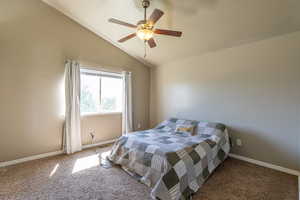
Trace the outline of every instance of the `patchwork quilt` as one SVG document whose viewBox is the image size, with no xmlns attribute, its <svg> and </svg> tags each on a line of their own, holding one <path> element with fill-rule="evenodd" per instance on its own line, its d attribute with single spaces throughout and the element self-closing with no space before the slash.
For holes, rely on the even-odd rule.
<svg viewBox="0 0 300 200">
<path fill-rule="evenodd" d="M 182 200 L 191 199 L 193 194 L 198 190 L 209 176 L 220 163 L 226 159 L 230 149 L 229 139 L 225 125 L 217 123 L 202 122 L 189 120 L 185 120 L 172 118 L 163 122 L 153 129 L 131 133 L 121 137 L 116 141 L 108 158 L 113 162 L 120 165 L 133 176 L 138 177 L 141 182 L 152 188 L 151 195 L 152 199 L 169 200 Z M 191 135 L 184 132 L 175 132 L 177 124 L 192 124 L 196 126 L 195 134 Z"/>
</svg>

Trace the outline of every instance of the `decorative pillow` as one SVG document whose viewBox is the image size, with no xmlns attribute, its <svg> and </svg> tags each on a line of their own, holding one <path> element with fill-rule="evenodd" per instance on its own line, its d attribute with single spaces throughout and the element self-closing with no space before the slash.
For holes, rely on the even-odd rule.
<svg viewBox="0 0 300 200">
<path fill-rule="evenodd" d="M 190 125 L 178 124 L 176 127 L 175 132 L 182 132 L 187 133 L 191 135 L 195 135 L 194 134 L 195 125 Z"/>
<path fill-rule="evenodd" d="M 171 118 L 169 119 L 164 121 L 154 128 L 160 131 L 167 132 L 175 132 L 177 126 L 194 126 L 194 130 L 198 124 L 198 122 L 193 120 L 179 119 L 175 118 Z M 186 133 L 188 133 L 187 131 Z"/>
</svg>

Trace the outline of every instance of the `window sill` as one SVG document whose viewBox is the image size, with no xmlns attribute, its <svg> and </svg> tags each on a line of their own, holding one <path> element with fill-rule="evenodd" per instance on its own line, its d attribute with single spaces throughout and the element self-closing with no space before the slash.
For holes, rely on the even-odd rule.
<svg viewBox="0 0 300 200">
<path fill-rule="evenodd" d="M 123 113 L 121 112 L 108 112 L 106 113 L 95 113 L 83 114 L 82 113 L 81 118 L 88 117 L 98 116 L 113 115 L 119 115 Z"/>
</svg>

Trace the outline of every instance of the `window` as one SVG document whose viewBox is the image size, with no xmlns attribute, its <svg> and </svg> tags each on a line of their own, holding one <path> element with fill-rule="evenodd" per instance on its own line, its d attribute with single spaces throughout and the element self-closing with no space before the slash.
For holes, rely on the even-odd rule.
<svg viewBox="0 0 300 200">
<path fill-rule="evenodd" d="M 81 69 L 81 95 L 80 104 L 81 114 L 85 115 L 86 114 L 108 113 L 115 112 L 122 112 L 122 88 L 123 88 L 121 75 L 116 73 L 110 73 L 98 71 L 91 70 Z"/>
</svg>

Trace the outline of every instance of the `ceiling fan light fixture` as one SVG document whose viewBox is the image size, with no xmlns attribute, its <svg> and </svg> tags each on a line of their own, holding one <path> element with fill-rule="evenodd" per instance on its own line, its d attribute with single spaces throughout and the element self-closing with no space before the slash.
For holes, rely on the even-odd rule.
<svg viewBox="0 0 300 200">
<path fill-rule="evenodd" d="M 154 27 L 148 24 L 141 24 L 137 29 L 137 35 L 141 40 L 146 41 L 147 41 L 152 38 L 154 33 L 153 28 Z"/>
<path fill-rule="evenodd" d="M 152 38 L 154 33 L 153 32 L 152 30 L 142 29 L 138 30 L 137 31 L 137 36 L 142 40 L 147 41 Z"/>
</svg>

